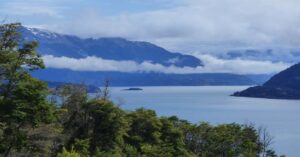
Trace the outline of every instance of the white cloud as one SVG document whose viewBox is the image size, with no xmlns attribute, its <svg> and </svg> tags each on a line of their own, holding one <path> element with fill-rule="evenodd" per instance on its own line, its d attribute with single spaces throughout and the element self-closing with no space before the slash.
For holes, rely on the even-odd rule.
<svg viewBox="0 0 300 157">
<path fill-rule="evenodd" d="M 176 0 L 177 3 L 182 5 L 173 8 L 136 13 L 124 13 L 120 15 L 110 16 L 105 16 L 95 9 L 86 9 L 78 12 L 71 21 L 55 25 L 55 29 L 59 30 L 65 33 L 75 34 L 86 37 L 120 36 L 135 40 L 144 40 L 156 43 L 172 50 L 185 52 L 200 51 L 218 51 L 226 49 L 241 48 L 260 48 L 264 47 L 299 48 L 300 42 L 300 1 L 298 0 L 202 0 Z"/>
<path fill-rule="evenodd" d="M 202 55 L 198 57 L 204 62 L 205 66 L 203 67 L 200 66 L 195 68 L 187 67 L 180 68 L 180 67 L 171 66 L 167 67 L 160 64 L 155 64 L 146 61 L 140 64 L 133 61 L 124 61 L 106 60 L 101 58 L 95 57 L 88 57 L 80 59 L 71 58 L 65 57 L 56 57 L 48 55 L 43 57 L 44 60 L 47 67 L 52 68 L 57 68 L 70 69 L 76 71 L 109 71 L 132 72 L 150 72 L 173 73 L 181 74 L 194 73 L 226 73 L 249 74 L 268 74 L 277 72 L 282 70 L 288 67 L 289 65 L 282 63 L 274 63 L 266 61 L 258 61 L 232 60 L 224 60 L 218 59 L 209 55 Z"/>
<path fill-rule="evenodd" d="M 42 16 L 46 17 L 63 18 L 62 12 L 60 12 L 68 7 L 64 6 L 60 6 L 59 4 L 59 0 L 28 0 L 24 1 L 16 0 L 8 0 L 10 1 L 0 2 L 1 6 L 0 7 L 0 13 L 5 16 L 8 16 L 8 18 L 14 17 L 18 18 L 19 17 L 25 16 L 29 18 L 29 19 L 34 17 L 32 16 L 38 17 L 42 17 Z"/>
<path fill-rule="evenodd" d="M 126 6 L 118 6 L 118 1 L 111 2 L 94 0 L 89 1 L 79 0 L 0 0 L 0 13 L 1 19 L 8 15 L 8 18 L 12 17 L 26 21 L 26 25 L 36 25 L 53 30 L 69 34 L 75 34 L 84 37 L 103 37 L 112 36 L 123 37 L 135 40 L 144 40 L 152 42 L 174 51 L 179 51 L 187 53 L 192 52 L 208 52 L 225 51 L 233 49 L 252 48 L 283 48 L 300 49 L 300 1 L 298 0 L 193 0 L 146 0 L 142 2 L 138 0 L 130 0 L 120 1 Z M 105 11 L 105 9 L 114 12 L 110 17 Z"/>
<path fill-rule="evenodd" d="M 269 74 L 276 73 L 285 69 L 291 65 L 282 62 L 274 63 L 270 61 L 265 61 L 245 60 L 239 59 L 227 60 L 219 59 L 209 55 L 199 55 L 198 57 L 203 61 L 204 65 L 206 65 L 204 69 L 208 72 L 215 72 L 213 71 L 222 72 L 232 73 L 243 74 Z"/>
</svg>

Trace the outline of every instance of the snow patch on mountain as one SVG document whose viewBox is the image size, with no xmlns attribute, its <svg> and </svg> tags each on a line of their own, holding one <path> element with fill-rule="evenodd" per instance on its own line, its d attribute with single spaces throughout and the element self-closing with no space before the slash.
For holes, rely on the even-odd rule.
<svg viewBox="0 0 300 157">
<path fill-rule="evenodd" d="M 46 30 L 35 28 L 25 28 L 33 34 L 37 36 L 39 36 L 49 38 L 55 38 L 59 37 L 59 34 Z"/>
</svg>

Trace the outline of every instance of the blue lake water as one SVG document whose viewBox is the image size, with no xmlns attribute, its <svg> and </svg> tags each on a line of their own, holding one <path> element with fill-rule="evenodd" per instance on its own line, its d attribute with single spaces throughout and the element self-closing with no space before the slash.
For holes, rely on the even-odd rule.
<svg viewBox="0 0 300 157">
<path fill-rule="evenodd" d="M 275 143 L 273 146 L 279 154 L 284 154 L 288 157 L 297 157 L 300 153 L 300 127 L 299 123 L 300 117 L 300 101 L 290 100 L 277 100 L 265 99 L 249 98 L 233 97 L 229 95 L 236 91 L 242 90 L 248 87 L 244 86 L 198 86 L 194 87 L 142 87 L 144 91 L 124 91 L 125 87 L 111 87 L 111 98 L 124 109 L 131 110 L 142 107 L 155 110 L 158 115 L 163 116 L 168 116 L 175 115 L 180 118 L 188 120 L 191 122 L 195 123 L 204 121 L 212 124 L 231 123 L 247 123 L 252 122 L 259 126 L 267 127 L 270 133 L 274 138 Z"/>
</svg>

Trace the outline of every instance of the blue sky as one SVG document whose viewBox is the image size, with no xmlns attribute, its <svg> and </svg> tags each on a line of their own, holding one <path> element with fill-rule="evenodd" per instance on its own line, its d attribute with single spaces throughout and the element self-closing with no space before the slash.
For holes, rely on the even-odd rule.
<svg viewBox="0 0 300 157">
<path fill-rule="evenodd" d="M 0 18 L 13 22 L 18 21 L 29 27 L 38 27 L 62 33 L 77 35 L 83 37 L 123 37 L 132 40 L 140 40 L 152 42 L 174 51 L 179 51 L 185 53 L 198 53 L 203 52 L 208 53 L 223 52 L 234 49 L 242 49 L 253 48 L 262 49 L 266 48 L 289 49 L 299 49 L 300 41 L 300 0 L 192 0 L 25 0 L 0 0 Z"/>
<path fill-rule="evenodd" d="M 167 9 L 175 7 L 179 5 L 178 1 L 166 0 L 108 0 L 110 1 L 104 0 L 25 0 L 0 0 L 0 11 L 2 18 L 7 18 L 12 21 L 17 20 L 22 22 L 28 25 L 33 25 L 35 24 L 40 25 L 51 24 L 52 21 L 64 19 L 65 20 L 73 16 L 76 12 L 80 12 L 89 10 L 93 10 L 102 15 L 107 16 L 113 16 L 122 14 L 135 13 L 157 10 Z"/>
</svg>

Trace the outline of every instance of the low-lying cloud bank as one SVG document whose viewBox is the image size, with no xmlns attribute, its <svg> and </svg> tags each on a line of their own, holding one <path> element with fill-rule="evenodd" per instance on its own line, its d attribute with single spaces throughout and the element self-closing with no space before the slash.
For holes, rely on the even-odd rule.
<svg viewBox="0 0 300 157">
<path fill-rule="evenodd" d="M 188 67 L 164 66 L 160 64 L 156 64 L 146 61 L 139 63 L 132 61 L 123 61 L 107 60 L 99 57 L 91 56 L 84 58 L 79 59 L 66 57 L 55 57 L 51 55 L 42 56 L 47 67 L 52 68 L 64 69 L 68 69 L 76 71 L 107 71 L 130 72 L 152 72 L 171 73 L 178 74 L 201 73 L 224 73 L 247 74 L 269 74 L 278 72 L 285 69 L 290 66 L 289 64 L 278 62 L 280 63 L 273 63 L 269 61 L 239 60 L 241 59 L 228 60 L 224 60 L 208 55 L 200 55 L 198 56 L 203 62 L 205 66 L 201 67 L 201 66 L 193 68 L 192 67 Z"/>
</svg>

